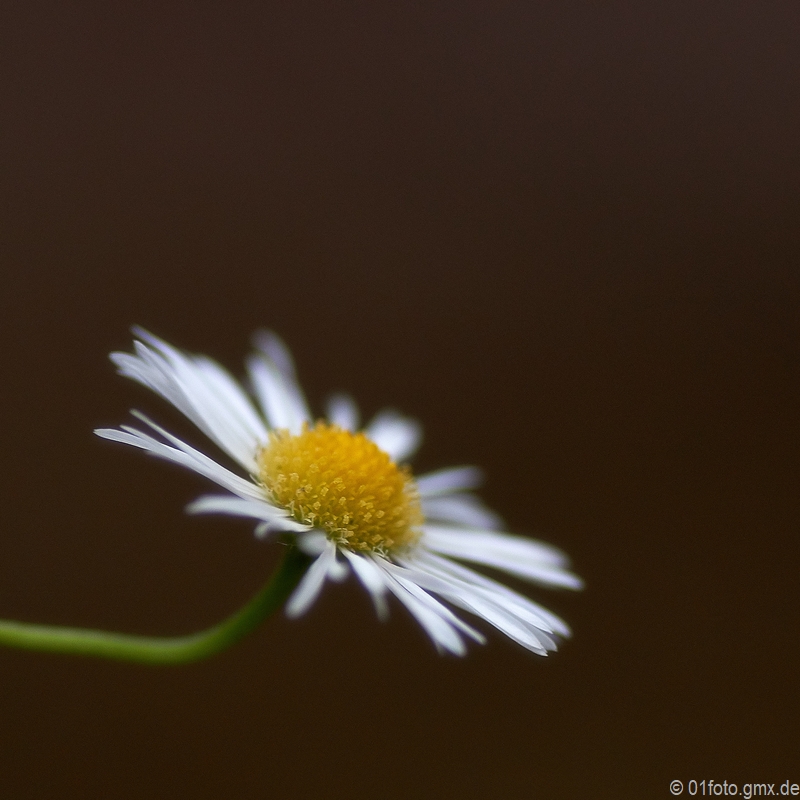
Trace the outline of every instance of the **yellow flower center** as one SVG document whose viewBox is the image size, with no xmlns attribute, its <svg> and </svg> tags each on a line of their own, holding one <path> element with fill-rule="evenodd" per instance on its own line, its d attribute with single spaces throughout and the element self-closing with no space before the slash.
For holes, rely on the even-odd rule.
<svg viewBox="0 0 800 800">
<path fill-rule="evenodd" d="M 412 545 L 418 540 L 423 519 L 418 493 L 410 472 L 406 467 L 399 467 L 363 433 L 353 433 L 321 421 L 312 427 L 305 425 L 300 435 L 292 435 L 286 430 L 270 431 L 268 444 L 257 454 L 259 477 L 274 503 L 288 510 L 295 519 L 324 531 L 330 540 L 353 550 L 385 554 Z"/>
</svg>

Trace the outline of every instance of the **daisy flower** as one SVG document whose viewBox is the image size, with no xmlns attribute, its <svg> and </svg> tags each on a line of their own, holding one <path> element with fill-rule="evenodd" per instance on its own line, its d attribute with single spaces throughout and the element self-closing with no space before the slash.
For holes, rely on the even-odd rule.
<svg viewBox="0 0 800 800">
<path fill-rule="evenodd" d="M 558 638 L 570 635 L 568 627 L 560 618 L 516 591 L 460 563 L 467 562 L 498 570 L 534 583 L 578 590 L 582 581 L 568 570 L 566 556 L 550 545 L 499 531 L 501 520 L 470 491 L 480 483 L 480 472 L 474 467 L 454 467 L 414 477 L 406 463 L 421 442 L 420 424 L 393 411 L 383 411 L 360 431 L 357 407 L 348 396 L 336 396 L 329 401 L 326 420 L 312 417 L 298 383 L 290 354 L 275 334 L 261 333 L 255 338 L 256 350 L 247 363 L 253 398 L 221 366 L 206 357 L 190 355 L 137 328 L 133 353 L 112 353 L 111 358 L 121 374 L 153 390 L 179 410 L 240 468 L 236 473 L 176 437 L 139 412 L 132 412 L 147 428 L 97 429 L 98 436 L 133 446 L 197 472 L 221 487 L 225 493 L 202 496 L 187 507 L 190 513 L 214 513 L 255 519 L 259 538 L 286 531 L 295 537 L 297 546 L 314 559 L 285 607 L 290 618 L 303 614 L 313 603 L 327 580 L 341 581 L 351 570 L 370 595 L 381 620 L 388 615 L 387 595 L 394 595 L 420 623 L 439 651 L 464 655 L 466 638 L 484 643 L 484 636 L 454 613 L 454 607 L 482 619 L 524 647 L 543 656 L 555 649 Z"/>
</svg>

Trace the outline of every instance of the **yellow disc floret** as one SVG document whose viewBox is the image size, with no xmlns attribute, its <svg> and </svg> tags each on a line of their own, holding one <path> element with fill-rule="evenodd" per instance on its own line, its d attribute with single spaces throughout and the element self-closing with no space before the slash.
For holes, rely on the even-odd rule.
<svg viewBox="0 0 800 800">
<path fill-rule="evenodd" d="M 330 540 L 354 550 L 387 554 L 414 544 L 418 540 L 423 517 L 416 487 L 408 468 L 398 466 L 363 433 L 353 433 L 321 421 L 310 427 L 305 424 L 300 435 L 292 435 L 286 430 L 270 431 L 268 444 L 258 453 L 259 477 L 273 502 L 286 509 L 297 520 L 324 531 Z"/>
</svg>

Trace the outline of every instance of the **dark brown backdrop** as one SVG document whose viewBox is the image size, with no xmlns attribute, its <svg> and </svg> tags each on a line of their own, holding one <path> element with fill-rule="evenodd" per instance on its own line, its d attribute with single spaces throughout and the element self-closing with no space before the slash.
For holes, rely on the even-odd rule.
<svg viewBox="0 0 800 800">
<path fill-rule="evenodd" d="M 92 427 L 123 423 L 131 405 L 174 423 L 165 405 L 114 375 L 106 352 L 130 346 L 129 325 L 136 322 L 191 350 L 210 353 L 240 374 L 251 331 L 269 325 L 292 345 L 308 395 L 318 410 L 330 390 L 351 389 L 369 414 L 388 403 L 423 420 L 427 436 L 417 467 L 476 462 L 489 471 L 484 495 L 516 531 L 534 533 L 567 549 L 588 586 L 582 595 L 530 592 L 572 622 L 575 638 L 550 660 L 538 659 L 496 636 L 462 660 L 441 657 L 398 608 L 383 627 L 355 583 L 329 589 L 307 618 L 291 623 L 277 617 L 240 647 L 206 664 L 164 670 L 0 651 L 0 791 L 4 797 L 384 798 L 669 797 L 668 781 L 800 782 L 798 751 L 798 179 L 798 7 L 796 3 L 318 3 L 112 5 L 90 9 L 59 3 L 6 5 L 2 17 L 0 408 L 3 424 L 0 566 L 0 616 L 155 633 L 189 632 L 222 618 L 257 589 L 273 563 L 274 547 L 254 541 L 249 524 L 184 517 L 182 505 L 205 488 L 200 480 L 92 436 Z"/>
</svg>

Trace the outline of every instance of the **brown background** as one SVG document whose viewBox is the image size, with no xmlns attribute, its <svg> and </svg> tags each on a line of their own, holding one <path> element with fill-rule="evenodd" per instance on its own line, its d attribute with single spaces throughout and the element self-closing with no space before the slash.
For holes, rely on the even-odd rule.
<svg viewBox="0 0 800 800">
<path fill-rule="evenodd" d="M 165 670 L 0 651 L 0 791 L 3 797 L 386 798 L 668 797 L 669 780 L 800 782 L 798 675 L 798 182 L 799 178 L 798 3 L 287 2 L 80 8 L 67 3 L 5 5 L 2 16 L 0 415 L 3 420 L 0 609 L 9 618 L 169 634 L 200 629 L 233 611 L 262 584 L 276 549 L 253 539 L 249 523 L 184 516 L 183 505 L 207 487 L 201 480 L 91 436 L 93 426 L 120 424 L 135 405 L 202 444 L 158 399 L 115 376 L 106 352 L 130 346 L 129 325 L 138 322 L 187 349 L 209 353 L 239 373 L 253 329 L 275 328 L 292 347 L 310 400 L 319 411 L 329 391 L 351 389 L 369 415 L 388 403 L 423 420 L 427 436 L 417 467 L 478 462 L 490 475 L 483 495 L 515 531 L 534 533 L 567 549 L 588 586 L 582 595 L 530 590 L 574 625 L 575 638 L 550 660 L 539 659 L 496 636 L 464 659 L 442 658 L 399 608 L 382 627 L 356 583 L 330 588 L 304 620 L 275 618 L 243 645 L 208 663 Z"/>
</svg>

